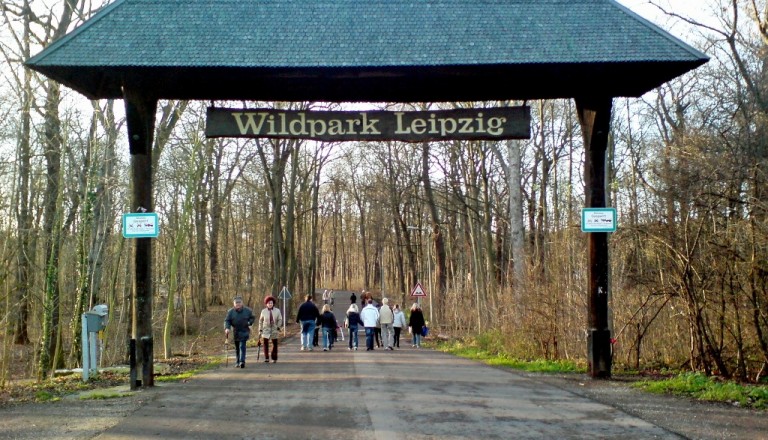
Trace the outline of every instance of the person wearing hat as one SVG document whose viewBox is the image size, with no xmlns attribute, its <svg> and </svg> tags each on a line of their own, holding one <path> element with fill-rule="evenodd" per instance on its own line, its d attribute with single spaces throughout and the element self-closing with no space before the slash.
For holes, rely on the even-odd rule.
<svg viewBox="0 0 768 440">
<path fill-rule="evenodd" d="M 235 368 L 244 368 L 246 353 L 246 344 L 250 335 L 250 329 L 255 320 L 255 316 L 250 308 L 244 306 L 242 297 L 238 296 L 233 299 L 233 308 L 229 309 L 225 318 L 224 324 L 225 328 L 225 337 L 228 341 L 230 330 L 233 332 L 236 356 Z"/>
<path fill-rule="evenodd" d="M 276 363 L 278 358 L 278 337 L 283 325 L 283 318 L 279 309 L 274 307 L 275 303 L 275 299 L 271 296 L 267 296 L 264 301 L 265 307 L 262 311 L 259 318 L 259 334 L 262 339 L 264 348 L 265 362 L 271 362 Z M 272 343 L 271 356 L 270 353 L 270 340 Z"/>
</svg>

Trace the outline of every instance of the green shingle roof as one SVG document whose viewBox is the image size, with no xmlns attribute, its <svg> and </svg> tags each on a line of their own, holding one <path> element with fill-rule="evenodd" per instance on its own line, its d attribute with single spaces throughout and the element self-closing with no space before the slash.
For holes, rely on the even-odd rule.
<svg viewBox="0 0 768 440">
<path fill-rule="evenodd" d="M 440 100 L 445 87 L 457 88 L 457 99 L 499 99 L 570 96 L 599 89 L 614 96 L 638 95 L 707 61 L 706 56 L 611 0 L 159 0 L 116 0 L 85 23 L 29 60 L 27 65 L 91 97 L 119 97 L 122 83 L 138 84 L 168 98 L 222 98 L 364 100 Z M 606 75 L 628 75 L 606 81 Z"/>
</svg>

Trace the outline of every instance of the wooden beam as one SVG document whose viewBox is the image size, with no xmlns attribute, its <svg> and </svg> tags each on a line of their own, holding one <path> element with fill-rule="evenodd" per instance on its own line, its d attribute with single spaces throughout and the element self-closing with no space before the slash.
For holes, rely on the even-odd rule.
<svg viewBox="0 0 768 440">
<path fill-rule="evenodd" d="M 612 362 L 611 337 L 608 318 L 609 278 L 608 232 L 593 232 L 588 234 L 588 292 L 589 296 L 588 315 L 588 367 L 590 376 L 594 378 L 610 378 Z M 606 154 L 612 107 L 612 98 L 607 96 L 575 98 L 575 100 L 585 147 L 585 208 L 599 208 L 606 207 Z"/>
<path fill-rule="evenodd" d="M 129 141 L 133 189 L 131 207 L 132 212 L 154 212 L 153 190 L 152 149 L 157 99 L 143 95 L 139 89 L 123 87 Z M 139 386 L 150 387 L 154 385 L 153 369 L 152 300 L 153 295 L 152 286 L 152 238 L 136 238 L 135 244 L 132 328 L 132 337 L 136 345 L 136 362 L 132 364 L 131 378 L 138 377 L 137 371 L 141 373 L 141 380 L 131 384 L 132 390 Z"/>
</svg>

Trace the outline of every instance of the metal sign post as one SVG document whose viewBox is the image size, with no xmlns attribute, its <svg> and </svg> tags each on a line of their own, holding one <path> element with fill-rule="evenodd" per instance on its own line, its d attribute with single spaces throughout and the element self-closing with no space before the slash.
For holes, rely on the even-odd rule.
<svg viewBox="0 0 768 440">
<path fill-rule="evenodd" d="M 291 298 L 291 294 L 285 285 L 277 296 L 283 301 L 283 335 L 285 336 L 287 331 L 286 326 L 287 319 L 286 316 L 286 306 L 287 300 Z"/>
</svg>

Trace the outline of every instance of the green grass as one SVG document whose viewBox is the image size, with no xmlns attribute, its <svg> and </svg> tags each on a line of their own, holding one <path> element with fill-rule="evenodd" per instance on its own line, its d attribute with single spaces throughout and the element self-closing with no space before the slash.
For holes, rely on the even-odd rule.
<svg viewBox="0 0 768 440">
<path fill-rule="evenodd" d="M 634 386 L 649 392 L 661 394 L 671 394 L 689 397 L 706 401 L 725 402 L 758 409 L 768 409 L 768 386 L 762 385 L 746 385 L 731 381 L 725 381 L 709 377 L 701 373 L 682 373 L 672 378 L 660 380 L 647 380 L 636 383 Z"/>
<path fill-rule="evenodd" d="M 193 376 L 202 372 L 217 368 L 224 361 L 219 358 L 211 358 L 209 363 L 203 365 L 198 368 L 174 375 L 162 375 L 155 377 L 155 382 L 175 382 L 180 381 L 191 378 Z"/>
<path fill-rule="evenodd" d="M 461 341 L 439 342 L 435 344 L 435 349 L 465 358 L 482 361 L 490 365 L 503 367 L 530 372 L 557 373 L 582 373 L 586 371 L 584 367 L 579 365 L 575 361 L 565 360 L 521 359 L 515 358 L 504 352 L 502 348 L 494 341 L 493 335 L 482 335 L 477 339 Z"/>
<path fill-rule="evenodd" d="M 35 392 L 35 400 L 39 402 L 54 402 L 60 400 L 60 397 L 55 394 L 48 391 L 42 390 Z"/>
<path fill-rule="evenodd" d="M 759 409 L 768 409 L 768 385 L 763 382 L 757 385 L 742 384 L 734 381 L 724 381 L 717 378 L 712 378 L 700 373 L 682 373 L 668 379 L 640 381 L 632 385 L 648 392 L 660 394 L 672 394 L 706 401 L 730 403 L 738 406 Z M 586 368 L 575 361 L 565 360 L 522 359 L 512 356 L 504 350 L 503 335 L 496 332 L 489 332 L 473 338 L 466 338 L 462 340 L 440 341 L 429 343 L 437 350 L 470 359 L 481 361 L 487 364 L 531 372 L 554 373 L 586 373 Z M 634 372 L 623 372 L 628 375 Z"/>
</svg>

